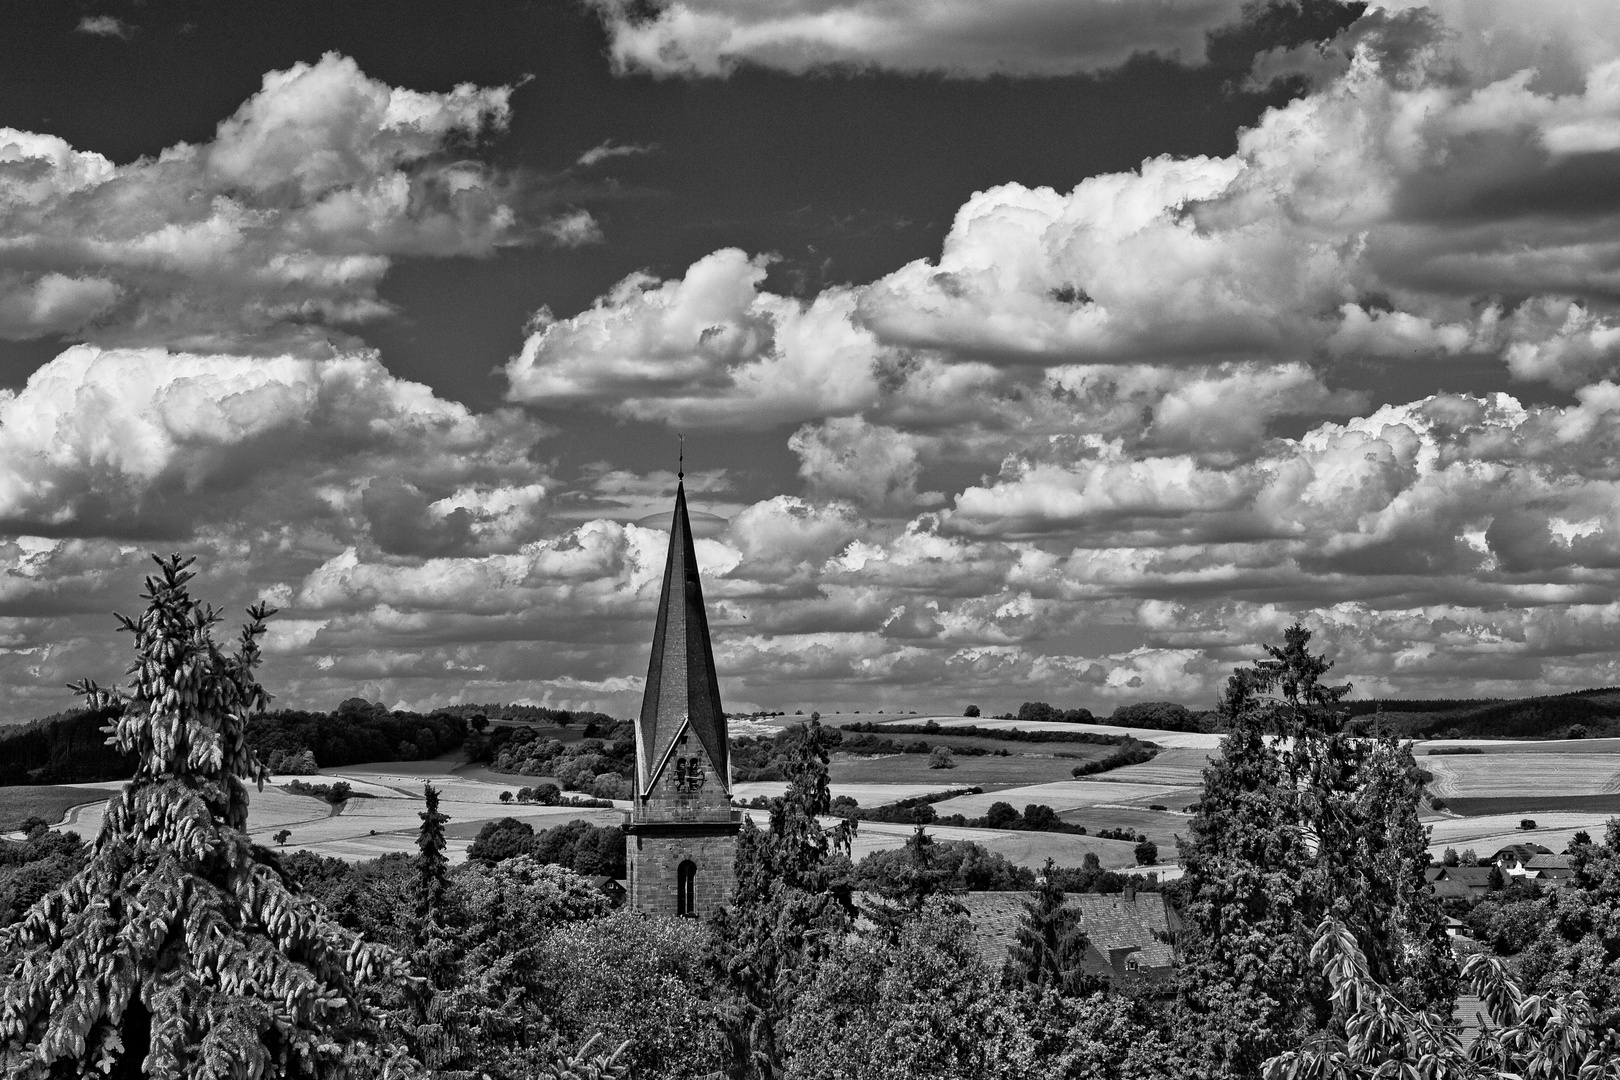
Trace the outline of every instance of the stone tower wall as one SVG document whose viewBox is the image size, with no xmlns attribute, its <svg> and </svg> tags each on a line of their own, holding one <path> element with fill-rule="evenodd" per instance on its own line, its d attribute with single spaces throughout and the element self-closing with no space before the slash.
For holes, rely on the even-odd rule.
<svg viewBox="0 0 1620 1080">
<path fill-rule="evenodd" d="M 633 834 L 627 837 L 631 907 L 646 914 L 673 916 L 678 914 L 677 887 L 678 867 L 689 858 L 696 866 L 693 888 L 694 917 L 705 918 L 729 901 L 735 888 L 734 865 L 737 841 L 735 831 L 692 825 L 673 835 Z"/>
</svg>

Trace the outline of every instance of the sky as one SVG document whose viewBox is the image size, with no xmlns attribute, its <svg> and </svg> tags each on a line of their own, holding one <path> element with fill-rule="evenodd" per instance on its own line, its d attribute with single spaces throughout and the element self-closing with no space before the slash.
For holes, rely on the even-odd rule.
<svg viewBox="0 0 1620 1080">
<path fill-rule="evenodd" d="M 1360 697 L 1507 696 L 1620 684 L 1620 8 L 1605 2 L 1234 0 L 692 0 L 231 5 L 82 0 L 18 8 L 0 92 L 0 720 L 27 720 L 71 705 L 70 680 L 116 681 L 129 655 L 111 613 L 136 611 L 150 552 L 196 554 L 197 591 L 233 619 L 256 599 L 276 606 L 260 676 L 281 705 L 327 709 L 352 695 L 416 710 L 461 702 L 522 702 L 630 715 L 638 708 L 665 554 L 680 435 L 724 699 L 729 709 L 1001 711 L 1034 699 L 1101 712 L 1144 699 L 1211 707 L 1226 676 L 1300 620 Z"/>
</svg>

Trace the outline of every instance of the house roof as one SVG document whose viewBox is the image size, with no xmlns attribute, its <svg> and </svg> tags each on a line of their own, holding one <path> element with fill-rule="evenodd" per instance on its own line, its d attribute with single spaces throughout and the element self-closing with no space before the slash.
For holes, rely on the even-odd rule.
<svg viewBox="0 0 1620 1080">
<path fill-rule="evenodd" d="M 707 752 L 713 767 L 713 775 L 728 795 L 730 788 L 727 733 L 683 484 L 678 483 L 668 552 L 642 706 L 637 726 L 638 752 L 638 783 L 641 796 L 650 792 L 681 733 L 689 728 Z"/>
<path fill-rule="evenodd" d="M 1493 867 L 1453 867 L 1444 866 L 1437 868 L 1440 872 L 1430 881 L 1444 881 L 1476 887 L 1488 887 Z"/>
<path fill-rule="evenodd" d="M 1134 955 L 1141 969 L 1168 969 L 1175 964 L 1174 948 L 1169 941 L 1180 928 L 1180 919 L 1161 892 L 1137 892 L 1128 900 L 1125 894 L 1069 894 L 1065 906 L 1078 911 L 1081 927 L 1102 963 L 1112 967 L 1115 955 Z M 975 927 L 981 956 L 996 966 L 1003 962 L 1013 944 L 1031 892 L 969 892 L 955 898 L 966 909 Z"/>
<path fill-rule="evenodd" d="M 1494 863 L 1510 857 L 1522 865 L 1537 856 L 1552 854 L 1551 849 L 1539 844 L 1531 842 L 1522 842 L 1505 846 L 1497 851 L 1491 858 Z"/>
<path fill-rule="evenodd" d="M 1534 856 L 1524 864 L 1527 869 L 1538 870 L 1549 870 L 1553 869 L 1569 871 L 1572 866 L 1571 856 L 1547 853 Z"/>
</svg>

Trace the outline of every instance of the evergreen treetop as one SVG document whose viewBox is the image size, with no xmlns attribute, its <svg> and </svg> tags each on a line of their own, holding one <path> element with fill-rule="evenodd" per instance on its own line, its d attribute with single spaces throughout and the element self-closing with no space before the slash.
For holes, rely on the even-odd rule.
<svg viewBox="0 0 1620 1080">
<path fill-rule="evenodd" d="M 244 742 L 246 721 L 270 699 L 253 674 L 270 608 L 254 605 L 233 652 L 221 651 L 211 636 L 218 614 L 190 596 L 191 560 L 173 555 L 146 579 L 146 611 L 137 619 L 117 618 L 133 636 L 136 654 L 125 691 L 108 691 L 86 681 L 75 686 L 92 707 L 117 706 L 110 742 L 137 757 L 137 774 L 111 802 L 84 870 L 35 904 L 20 922 L 0 932 L 0 1066 L 8 1077 L 84 1074 L 251 1078 L 342 1075 L 347 1062 L 377 1052 L 366 1036 L 374 1019 L 365 995 L 383 976 L 404 974 L 390 951 L 365 944 L 287 886 L 273 855 L 247 837 L 248 779 L 262 784 L 265 775 Z"/>
</svg>

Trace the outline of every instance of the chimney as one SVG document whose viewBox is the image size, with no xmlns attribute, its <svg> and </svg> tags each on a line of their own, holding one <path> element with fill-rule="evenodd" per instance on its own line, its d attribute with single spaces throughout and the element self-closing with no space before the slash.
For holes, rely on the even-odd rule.
<svg viewBox="0 0 1620 1080">
<path fill-rule="evenodd" d="M 1134 881 L 1125 885 L 1123 897 L 1126 903 L 1135 903 L 1136 888 Z"/>
</svg>

